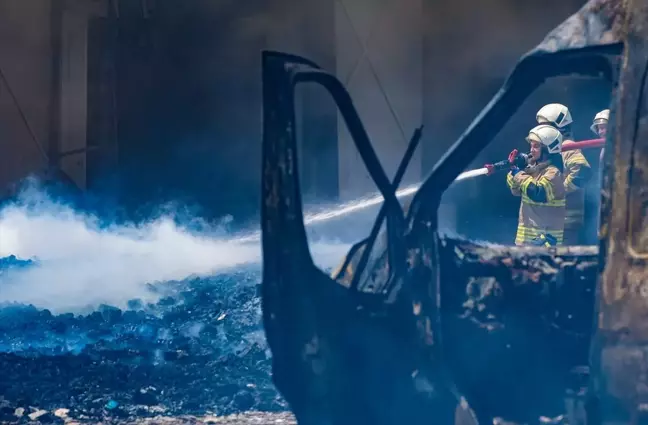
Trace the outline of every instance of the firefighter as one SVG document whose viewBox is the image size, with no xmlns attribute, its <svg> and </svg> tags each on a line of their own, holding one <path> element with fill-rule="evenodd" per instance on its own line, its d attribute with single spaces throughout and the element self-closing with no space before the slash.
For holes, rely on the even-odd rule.
<svg viewBox="0 0 648 425">
<path fill-rule="evenodd" d="M 596 134 L 599 137 L 605 139 L 607 134 L 607 127 L 609 119 L 610 109 L 605 109 L 596 114 L 593 120 L 593 122 L 590 128 L 592 132 Z M 599 182 L 602 182 L 603 170 L 603 162 L 604 148 L 600 151 L 599 162 Z M 597 230 L 600 225 L 600 214 L 597 221 Z M 600 209 L 600 203 L 598 205 Z"/>
<path fill-rule="evenodd" d="M 590 128 L 597 136 L 604 139 L 607 133 L 607 126 L 609 119 L 610 109 L 605 109 L 596 114 L 594 118 L 593 123 Z M 600 153 L 600 162 L 603 159 L 604 149 L 602 149 Z"/>
<path fill-rule="evenodd" d="M 507 175 L 507 183 L 513 195 L 522 197 L 519 213 L 519 221 L 515 241 L 515 245 L 534 245 L 553 246 L 562 244 L 564 237 L 565 211 L 565 188 L 563 182 L 563 160 L 561 155 L 562 135 L 557 129 L 549 125 L 539 125 L 530 130 L 527 140 L 531 146 L 531 151 L 528 157 L 528 164 L 525 168 L 527 160 L 514 149 L 509 156 L 509 161 L 512 165 L 511 170 Z"/>
<path fill-rule="evenodd" d="M 585 198 L 585 185 L 592 179 L 592 168 L 580 149 L 562 153 L 564 168 L 564 183 L 566 194 L 566 216 L 564 240 L 565 245 L 578 245 L 583 243 L 583 233 Z M 544 105 L 537 113 L 536 118 L 538 124 L 547 124 L 559 129 L 565 141 L 573 141 L 571 126 L 573 121 L 569 110 L 565 105 L 557 103 Z"/>
</svg>

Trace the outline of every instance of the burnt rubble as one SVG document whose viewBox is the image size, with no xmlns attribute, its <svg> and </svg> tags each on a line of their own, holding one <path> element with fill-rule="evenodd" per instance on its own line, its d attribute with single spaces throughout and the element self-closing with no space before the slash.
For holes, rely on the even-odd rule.
<svg viewBox="0 0 648 425">
<path fill-rule="evenodd" d="M 521 424 L 540 417 L 556 418 L 565 413 L 565 395 L 585 390 L 581 377 L 588 376 L 588 358 L 593 326 L 598 264 L 597 247 L 566 247 L 550 250 L 482 244 L 456 238 L 441 238 L 441 252 L 444 305 L 444 340 L 449 366 L 455 373 L 456 382 L 473 407 L 489 417 L 501 417 Z M 478 355 L 469 347 L 480 347 Z"/>
<path fill-rule="evenodd" d="M 160 300 L 153 305 L 132 299 L 127 310 L 104 306 L 87 315 L 57 314 L 31 306 L 18 305 L 0 306 L 0 370 L 4 371 L 0 385 L 0 422 L 16 420 L 15 409 L 24 409 L 24 421 L 34 409 L 47 411 L 46 419 L 56 420 L 52 412 L 60 408 L 69 410 L 69 416 L 77 418 L 138 418 L 165 415 L 225 415 L 252 410 L 272 412 L 289 410 L 272 383 L 270 352 L 265 343 L 261 321 L 260 301 L 257 295 L 260 272 L 258 266 L 215 277 L 157 284 L 150 288 L 159 292 Z M 18 262 L 4 260 L 3 269 Z"/>
</svg>

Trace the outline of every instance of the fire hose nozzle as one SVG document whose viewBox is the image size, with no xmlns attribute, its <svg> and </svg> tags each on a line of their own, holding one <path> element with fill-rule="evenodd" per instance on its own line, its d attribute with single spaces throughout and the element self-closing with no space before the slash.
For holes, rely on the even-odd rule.
<svg viewBox="0 0 648 425">
<path fill-rule="evenodd" d="M 490 175 L 498 171 L 506 170 L 506 169 L 510 168 L 511 164 L 507 160 L 503 160 L 492 164 L 487 164 L 484 166 L 488 171 L 487 175 Z"/>
<path fill-rule="evenodd" d="M 520 168 L 525 168 L 529 163 L 530 154 L 520 153 L 516 159 L 515 163 L 512 165 L 514 165 Z"/>
<path fill-rule="evenodd" d="M 484 166 L 487 170 L 487 175 L 491 175 L 498 171 L 501 171 L 509 169 L 514 166 L 522 168 L 527 167 L 529 155 L 525 154 L 517 154 L 515 162 L 510 162 L 508 159 L 491 164 L 485 164 Z"/>
<path fill-rule="evenodd" d="M 512 154 L 509 159 L 490 164 L 485 164 L 484 167 L 487 171 L 486 175 L 491 175 L 499 171 L 507 170 L 513 167 L 524 168 L 528 165 L 530 156 L 529 154 L 519 153 L 515 150 Z M 605 139 L 593 139 L 591 140 L 585 140 L 576 142 L 572 141 L 563 143 L 561 150 L 563 152 L 578 149 L 600 148 L 604 146 Z"/>
<path fill-rule="evenodd" d="M 508 163 L 510 167 L 525 168 L 528 163 L 529 155 L 523 153 L 519 153 L 517 149 L 515 149 L 509 154 L 508 159 Z"/>
</svg>

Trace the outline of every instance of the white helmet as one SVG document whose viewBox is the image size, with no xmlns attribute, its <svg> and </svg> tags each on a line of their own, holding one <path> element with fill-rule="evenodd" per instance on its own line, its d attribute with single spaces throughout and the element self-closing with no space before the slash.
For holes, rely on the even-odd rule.
<svg viewBox="0 0 648 425">
<path fill-rule="evenodd" d="M 563 140 L 563 137 L 559 130 L 552 126 L 547 124 L 542 124 L 531 129 L 526 139 L 529 142 L 538 142 L 545 146 L 550 154 L 560 153 Z"/>
<path fill-rule="evenodd" d="M 605 109 L 596 114 L 594 118 L 593 123 L 590 128 L 594 133 L 598 135 L 597 126 L 598 125 L 603 124 L 607 124 L 609 120 L 610 109 Z"/>
<path fill-rule="evenodd" d="M 557 103 L 552 103 L 544 106 L 537 112 L 536 117 L 538 124 L 549 124 L 558 128 L 562 128 L 572 123 L 573 120 L 569 110 L 565 105 Z"/>
</svg>

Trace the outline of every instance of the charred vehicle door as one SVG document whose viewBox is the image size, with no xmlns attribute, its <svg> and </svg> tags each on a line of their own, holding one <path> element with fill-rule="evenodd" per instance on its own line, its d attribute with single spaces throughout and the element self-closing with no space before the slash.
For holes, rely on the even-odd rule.
<svg viewBox="0 0 648 425">
<path fill-rule="evenodd" d="M 263 52 L 263 93 L 264 109 L 263 142 L 262 236 L 264 269 L 262 289 L 264 323 L 273 358 L 273 372 L 276 385 L 288 400 L 300 424 L 378 424 L 451 423 L 456 420 L 483 424 L 503 419 L 523 423 L 560 421 L 570 396 L 574 406 L 587 383 L 597 278 L 601 266 L 596 247 L 526 248 L 481 245 L 467 240 L 440 236 L 437 230 L 437 212 L 442 194 L 485 144 L 493 138 L 520 104 L 548 77 L 573 74 L 600 77 L 614 82 L 623 44 L 605 32 L 613 22 L 608 21 L 578 43 L 566 36 L 564 25 L 575 25 L 572 19 L 557 29 L 537 48 L 519 62 L 501 90 L 432 170 L 404 212 L 395 193 L 401 171 L 391 183 L 383 170 L 347 91 L 336 78 L 304 58 L 276 52 Z M 370 236 L 353 247 L 340 268 L 331 277 L 315 266 L 308 247 L 301 202 L 295 123 L 295 88 L 304 82 L 322 85 L 332 96 L 373 181 L 385 200 Z M 602 229 L 607 226 L 609 208 L 604 203 Z M 601 259 L 605 256 L 607 239 L 602 239 Z M 409 150 L 414 148 L 419 137 L 416 133 Z M 608 157 L 613 146 L 608 135 Z M 613 184 L 606 178 L 608 193 Z"/>
</svg>

